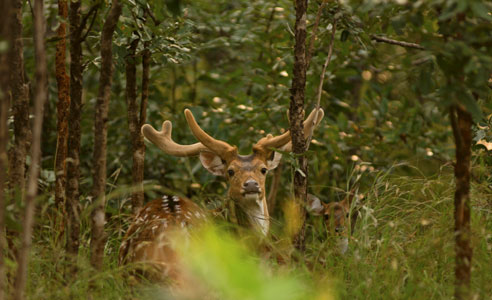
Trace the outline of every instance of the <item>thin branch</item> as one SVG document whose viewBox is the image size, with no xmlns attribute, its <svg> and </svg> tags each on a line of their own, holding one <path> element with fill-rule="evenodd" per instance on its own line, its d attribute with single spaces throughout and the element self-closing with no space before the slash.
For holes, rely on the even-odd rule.
<svg viewBox="0 0 492 300">
<path fill-rule="evenodd" d="M 80 42 L 86 41 L 85 40 L 90 32 L 95 22 L 95 20 L 97 16 L 97 11 L 99 7 L 98 5 L 97 8 L 93 14 L 93 17 L 89 26 L 84 35 L 82 35 Z M 82 25 L 80 28 L 81 32 L 83 29 Z"/>
<path fill-rule="evenodd" d="M 33 6 L 31 2 L 31 0 L 26 1 L 28 2 L 32 16 L 34 17 L 34 13 Z"/>
<path fill-rule="evenodd" d="M 325 76 L 326 70 L 328 66 L 331 61 L 332 56 L 335 37 L 336 30 L 337 26 L 337 20 L 335 19 L 333 23 L 332 31 L 331 34 L 331 38 L 328 51 L 328 54 L 325 60 L 322 71 L 320 77 L 320 82 L 318 88 L 317 94 L 316 111 L 316 118 L 314 118 L 313 122 L 317 122 L 318 115 L 320 108 L 320 102 L 323 89 L 324 78 Z M 306 142 L 306 149 L 309 149 L 309 146 L 311 142 L 314 130 L 316 126 L 313 126 L 309 134 L 308 138 Z"/>
<path fill-rule="evenodd" d="M 148 13 L 152 20 L 155 26 L 161 25 L 162 21 L 158 20 L 151 10 L 147 5 L 144 5 L 144 7 L 147 13 Z"/>
<path fill-rule="evenodd" d="M 268 35 L 270 31 L 271 24 L 274 18 L 275 14 L 275 8 L 277 7 L 278 1 L 279 0 L 276 0 L 272 8 L 272 10 L 268 20 L 267 23 L 265 31 L 265 35 Z M 270 49 L 272 43 L 271 36 L 269 37 L 267 49 Z M 261 51 L 257 60 L 260 61 L 262 60 L 264 51 Z"/>
<path fill-rule="evenodd" d="M 87 13 L 87 14 L 84 15 L 79 27 L 76 29 L 79 30 L 81 33 L 85 27 L 88 20 L 93 13 L 96 14 L 96 13 L 100 6 L 100 3 L 97 3 L 93 5 Z"/>
<path fill-rule="evenodd" d="M 426 49 L 422 46 L 416 43 L 413 43 L 395 40 L 380 36 L 374 35 L 370 35 L 371 39 L 376 41 L 379 42 L 391 44 L 396 45 L 403 47 L 416 49 L 421 50 L 422 50 Z"/>
<path fill-rule="evenodd" d="M 306 69 L 309 69 L 310 64 L 314 48 L 314 46 L 316 38 L 322 11 L 327 2 L 327 0 L 323 0 L 318 9 L 316 17 L 311 36 L 309 48 L 307 52 L 306 63 L 307 66 Z"/>
<path fill-rule="evenodd" d="M 278 4 L 278 0 L 273 4 L 273 7 L 266 25 L 265 31 L 265 35 L 270 36 L 270 37 L 267 44 L 267 49 L 270 49 L 271 47 L 272 42 L 271 37 L 269 34 L 270 28 L 275 15 L 275 8 Z M 246 94 L 246 95 L 250 96 L 252 91 L 253 83 L 254 82 L 250 82 L 247 89 Z M 257 61 L 261 62 L 263 59 L 263 53 L 266 51 L 261 51 L 258 56 Z M 258 72 L 254 71 L 255 75 Z"/>
</svg>

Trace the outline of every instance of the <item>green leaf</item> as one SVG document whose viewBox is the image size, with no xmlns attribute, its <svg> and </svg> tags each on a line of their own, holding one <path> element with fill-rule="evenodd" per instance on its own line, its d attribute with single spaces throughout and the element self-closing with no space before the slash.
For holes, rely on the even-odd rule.
<svg viewBox="0 0 492 300">
<path fill-rule="evenodd" d="M 181 13 L 181 5 L 180 0 L 166 0 L 165 2 L 167 7 L 171 13 L 175 16 L 179 16 Z"/>
<path fill-rule="evenodd" d="M 400 15 L 393 18 L 392 17 L 391 23 L 393 28 L 398 35 L 402 35 L 403 33 L 403 29 L 405 28 L 406 24 L 406 20 L 404 16 Z"/>
<path fill-rule="evenodd" d="M 478 1 L 475 1 L 471 3 L 471 9 L 473 13 L 477 16 L 489 21 L 492 21 L 492 17 L 490 14 L 489 16 L 490 9 L 485 6 L 482 2 Z"/>
<path fill-rule="evenodd" d="M 468 4 L 468 0 L 461 0 L 456 3 L 457 4 L 452 4 L 445 8 L 445 9 L 438 19 L 442 21 L 449 19 L 460 13 L 464 12 L 467 8 Z"/>
</svg>

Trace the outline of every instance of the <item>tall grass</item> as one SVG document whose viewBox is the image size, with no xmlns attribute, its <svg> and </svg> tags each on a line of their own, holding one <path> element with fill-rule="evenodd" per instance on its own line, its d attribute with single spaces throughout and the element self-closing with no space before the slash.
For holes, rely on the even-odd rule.
<svg viewBox="0 0 492 300">
<path fill-rule="evenodd" d="M 173 294 L 168 288 L 129 275 L 132 266 L 121 267 L 116 264 L 121 234 L 129 221 L 128 214 L 114 214 L 107 226 L 109 235 L 104 268 L 99 274 L 91 268 L 89 262 L 89 236 L 88 219 L 83 220 L 81 249 L 78 260 L 78 272 L 72 276 L 64 276 L 66 267 L 63 247 L 54 242 L 58 233 L 52 230 L 48 210 L 39 211 L 29 269 L 28 296 L 33 299 L 106 299 L 225 299 L 452 299 L 454 280 L 454 262 L 453 207 L 454 185 L 452 173 L 448 171 L 433 177 L 409 177 L 392 175 L 388 172 L 378 174 L 368 191 L 360 191 L 365 197 L 354 206 L 359 216 L 349 243 L 349 249 L 345 255 L 337 254 L 332 237 L 328 237 L 320 219 L 310 217 L 307 232 L 307 248 L 304 254 L 297 253 L 290 245 L 286 235 L 276 234 L 277 238 L 264 241 L 231 232 L 230 227 L 216 226 L 200 232 L 186 242 L 182 255 L 186 260 L 186 266 L 196 284 L 189 286 L 187 294 Z M 472 274 L 472 289 L 476 299 L 492 299 L 492 205 L 489 188 L 478 184 L 472 184 L 473 269 Z M 8 271 L 14 271 L 15 263 L 9 260 Z"/>
</svg>

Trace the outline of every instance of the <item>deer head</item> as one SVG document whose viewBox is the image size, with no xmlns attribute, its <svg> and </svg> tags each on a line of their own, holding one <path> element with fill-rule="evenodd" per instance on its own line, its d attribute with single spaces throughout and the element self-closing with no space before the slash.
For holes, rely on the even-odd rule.
<svg viewBox="0 0 492 300">
<path fill-rule="evenodd" d="M 236 213 L 238 221 L 241 225 L 251 226 L 259 229 L 263 234 L 267 234 L 269 227 L 269 218 L 265 192 L 265 184 L 267 172 L 278 166 L 282 155 L 274 150 L 291 151 L 290 132 L 288 131 L 278 136 L 267 135 L 253 145 L 253 153 L 248 155 L 239 155 L 237 147 L 216 139 L 208 134 L 199 126 L 190 110 L 185 109 L 184 113 L 191 132 L 199 142 L 191 145 L 182 145 L 173 141 L 171 136 L 172 130 L 172 123 L 168 121 L 163 122 L 161 131 L 155 130 L 151 125 L 145 124 L 141 130 L 143 135 L 167 154 L 180 157 L 199 156 L 202 165 L 212 174 L 225 177 L 229 184 L 228 196 L 233 200 Z M 318 111 L 314 110 L 304 122 L 304 133 L 307 138 L 313 129 L 318 126 L 324 115 L 323 109 Z"/>
<path fill-rule="evenodd" d="M 341 201 L 336 202 L 324 203 L 314 195 L 308 194 L 308 205 L 307 209 L 311 214 L 323 216 L 326 229 L 329 234 L 338 238 L 337 243 L 339 253 L 344 254 L 348 247 L 348 237 L 350 228 L 348 228 L 350 220 L 350 207 L 355 194 L 351 193 Z"/>
</svg>

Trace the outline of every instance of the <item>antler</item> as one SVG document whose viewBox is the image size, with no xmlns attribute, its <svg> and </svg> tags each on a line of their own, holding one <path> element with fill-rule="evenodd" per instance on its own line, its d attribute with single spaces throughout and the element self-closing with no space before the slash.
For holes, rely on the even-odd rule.
<svg viewBox="0 0 492 300">
<path fill-rule="evenodd" d="M 157 146 L 163 151 L 169 155 L 181 157 L 194 156 L 198 155 L 201 151 L 211 151 L 201 143 L 197 143 L 190 145 L 182 145 L 178 144 L 173 141 L 171 136 L 172 130 L 172 123 L 168 121 L 163 122 L 161 131 L 155 130 L 151 125 L 147 124 L 142 126 L 141 131 L 144 137 L 145 137 Z"/>
<path fill-rule="evenodd" d="M 291 151 L 292 146 L 291 142 L 290 131 L 286 131 L 286 132 L 279 136 L 274 137 L 270 134 L 269 134 L 261 139 L 253 146 L 253 150 L 257 152 L 263 152 L 267 153 L 271 151 L 271 148 L 279 148 L 285 151 Z M 317 113 L 315 108 L 303 123 L 304 125 L 304 135 L 306 139 L 312 130 L 318 126 L 324 116 L 324 111 L 320 108 Z"/>
<path fill-rule="evenodd" d="M 228 160 L 234 158 L 237 154 L 237 147 L 229 145 L 229 144 L 223 141 L 215 139 L 209 135 L 203 130 L 200 127 L 197 123 L 192 113 L 189 109 L 185 109 L 184 113 L 189 126 L 194 136 L 205 146 L 211 151 L 217 154 L 223 159 Z"/>
<path fill-rule="evenodd" d="M 237 154 L 237 148 L 223 141 L 215 139 L 210 136 L 204 131 L 199 126 L 195 120 L 190 110 L 185 109 L 184 113 L 189 126 L 193 134 L 201 142 L 190 145 L 180 145 L 173 141 L 171 136 L 172 130 L 172 124 L 169 120 L 163 123 L 161 131 L 155 130 L 151 125 L 147 124 L 143 125 L 141 131 L 144 136 L 166 153 L 170 155 L 182 157 L 191 156 L 195 156 L 204 151 L 213 152 L 223 159 L 227 160 L 233 157 Z"/>
</svg>

